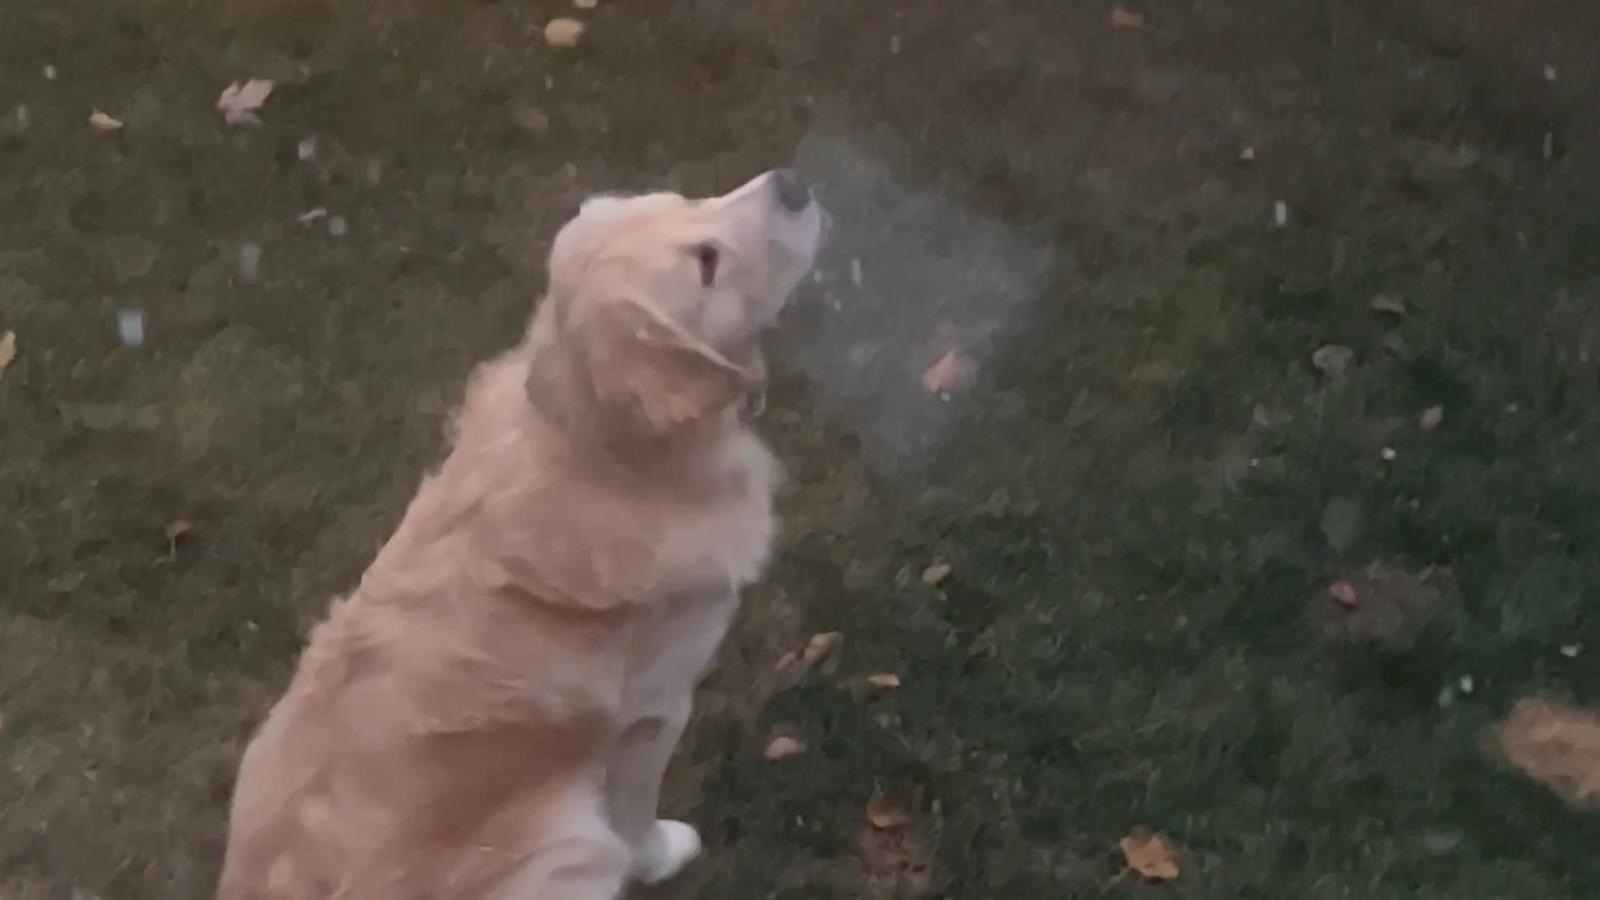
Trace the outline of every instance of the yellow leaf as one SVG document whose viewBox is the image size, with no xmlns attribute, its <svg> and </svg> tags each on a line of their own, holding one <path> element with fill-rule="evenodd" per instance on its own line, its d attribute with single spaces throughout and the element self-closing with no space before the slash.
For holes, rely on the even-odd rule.
<svg viewBox="0 0 1600 900">
<path fill-rule="evenodd" d="M 1145 19 L 1143 15 L 1126 9 L 1120 5 L 1113 5 L 1109 17 L 1111 25 L 1115 28 L 1132 29 L 1138 29 L 1144 27 Z"/>
<path fill-rule="evenodd" d="M 1160 834 L 1139 826 L 1118 842 L 1129 868 L 1145 878 L 1160 881 L 1174 880 L 1178 877 L 1180 858 L 1176 849 Z"/>
<path fill-rule="evenodd" d="M 88 123 L 94 130 L 104 133 L 109 133 L 117 131 L 125 127 L 123 122 L 95 108 L 91 113 L 88 119 Z"/>
<path fill-rule="evenodd" d="M 577 45 L 585 29 L 585 25 L 577 19 L 562 17 L 551 20 L 545 27 L 544 35 L 547 45 L 557 48 L 571 48 Z"/>
<path fill-rule="evenodd" d="M 0 334 L 0 375 L 13 362 L 17 354 L 17 339 L 14 331 L 8 330 Z"/>
<path fill-rule="evenodd" d="M 930 587 L 936 587 L 949 577 L 952 571 L 951 565 L 944 562 L 936 562 L 929 565 L 922 571 L 921 576 L 923 582 Z"/>
<path fill-rule="evenodd" d="M 894 673 L 878 673 L 867 676 L 866 682 L 873 687 L 881 689 L 898 689 L 901 685 L 901 681 L 898 675 Z"/>
<path fill-rule="evenodd" d="M 780 762 L 805 752 L 805 744 L 796 738 L 787 736 L 778 736 L 771 740 L 765 750 L 764 755 L 767 760 L 773 762 Z"/>
</svg>

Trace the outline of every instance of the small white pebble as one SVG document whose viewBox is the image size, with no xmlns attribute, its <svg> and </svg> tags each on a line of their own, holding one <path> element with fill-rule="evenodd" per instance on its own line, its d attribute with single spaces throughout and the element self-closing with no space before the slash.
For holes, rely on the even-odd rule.
<svg viewBox="0 0 1600 900">
<path fill-rule="evenodd" d="M 889 53 L 894 54 L 899 54 L 901 50 L 901 41 L 898 35 L 890 36 L 888 47 Z"/>
<path fill-rule="evenodd" d="M 1554 137 L 1552 132 L 1546 132 L 1543 139 L 1542 148 L 1543 157 L 1546 161 L 1553 159 L 1554 143 Z"/>
<path fill-rule="evenodd" d="M 1551 82 L 1556 82 L 1558 75 L 1556 68 L 1553 64 L 1546 63 L 1543 68 L 1543 75 L 1546 81 Z"/>
<path fill-rule="evenodd" d="M 1380 451 L 1380 457 L 1386 461 L 1392 461 L 1396 459 L 1398 453 L 1391 447 L 1383 447 Z"/>
<path fill-rule="evenodd" d="M 45 64 L 42 69 L 42 73 L 44 78 L 49 81 L 55 81 L 58 76 L 58 72 L 57 67 L 51 64 Z"/>
<path fill-rule="evenodd" d="M 1455 697 L 1454 690 L 1448 685 L 1441 689 L 1437 697 L 1437 705 L 1442 709 L 1448 708 L 1454 703 Z"/>
<path fill-rule="evenodd" d="M 1282 228 L 1287 226 L 1289 213 L 1287 203 L 1279 199 L 1279 201 L 1275 201 L 1273 209 L 1274 224 L 1278 227 Z"/>
<path fill-rule="evenodd" d="M 117 322 L 119 338 L 124 347 L 134 347 L 142 345 L 145 340 L 145 317 L 142 309 L 130 308 L 117 311 Z"/>
<path fill-rule="evenodd" d="M 1239 154 L 1239 160 L 1245 162 L 1250 162 L 1255 160 L 1256 156 L 1256 149 L 1252 146 L 1246 146 Z"/>
<path fill-rule="evenodd" d="M 1474 680 L 1471 675 L 1463 675 L 1458 680 L 1457 685 L 1460 691 L 1464 695 L 1471 695 L 1474 691 L 1475 687 Z"/>
<path fill-rule="evenodd" d="M 851 279 L 853 284 L 858 288 L 862 286 L 864 279 L 861 261 L 859 257 L 854 257 L 851 261 Z"/>
<path fill-rule="evenodd" d="M 317 139 L 313 136 L 304 138 L 297 143 L 297 155 L 299 160 L 304 161 L 310 161 L 316 157 L 317 149 Z"/>
<path fill-rule="evenodd" d="M 19 130 L 25 130 L 31 126 L 31 113 L 27 106 L 23 105 L 18 105 L 14 111 L 14 117 L 16 125 Z"/>
<path fill-rule="evenodd" d="M 348 230 L 348 224 L 346 220 L 343 216 L 333 216 L 328 220 L 327 229 L 329 234 L 335 237 L 339 237 L 345 235 Z"/>
<path fill-rule="evenodd" d="M 1569 643 L 1560 647 L 1560 652 L 1562 656 L 1570 659 L 1575 658 L 1581 654 L 1583 648 L 1581 643 Z"/>
<path fill-rule="evenodd" d="M 247 282 L 254 281 L 258 277 L 262 253 L 262 248 L 257 244 L 250 241 L 241 245 L 239 249 L 237 262 L 239 275 L 242 280 Z"/>
</svg>

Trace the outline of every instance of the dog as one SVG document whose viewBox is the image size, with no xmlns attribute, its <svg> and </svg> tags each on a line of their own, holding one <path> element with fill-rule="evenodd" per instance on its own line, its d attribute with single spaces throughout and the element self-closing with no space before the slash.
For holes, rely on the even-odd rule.
<svg viewBox="0 0 1600 900">
<path fill-rule="evenodd" d="M 479 367 L 469 381 L 447 458 L 423 483 L 399 525 L 358 583 L 313 631 L 289 686 L 246 747 L 235 787 L 218 900 L 613 900 L 632 881 L 657 882 L 678 873 L 702 849 L 698 832 L 686 823 L 656 818 L 661 779 L 691 711 L 692 694 L 736 612 L 740 589 L 761 576 L 776 528 L 771 504 L 781 468 L 748 423 L 745 405 L 765 384 L 759 342 L 815 259 L 826 219 L 804 182 L 791 170 L 776 169 L 722 196 L 694 201 L 672 193 L 592 196 L 557 234 L 549 256 L 547 293 L 518 346 Z"/>
</svg>

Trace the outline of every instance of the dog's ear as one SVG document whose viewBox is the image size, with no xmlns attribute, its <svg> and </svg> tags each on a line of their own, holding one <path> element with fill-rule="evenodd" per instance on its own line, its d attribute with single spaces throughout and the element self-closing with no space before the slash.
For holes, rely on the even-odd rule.
<svg viewBox="0 0 1600 900">
<path fill-rule="evenodd" d="M 568 333 L 582 342 L 584 362 L 595 399 L 606 413 L 629 420 L 649 433 L 662 434 L 715 414 L 737 401 L 747 390 L 750 374 L 672 321 L 649 301 L 625 297 L 598 300 L 590 297 L 572 310 Z"/>
</svg>

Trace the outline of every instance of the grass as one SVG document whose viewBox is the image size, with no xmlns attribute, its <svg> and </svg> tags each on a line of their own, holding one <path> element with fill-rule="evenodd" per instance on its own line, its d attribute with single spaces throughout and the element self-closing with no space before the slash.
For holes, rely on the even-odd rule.
<svg viewBox="0 0 1600 900">
<path fill-rule="evenodd" d="M 705 827 L 712 852 L 670 896 L 836 897 L 865 893 L 856 840 L 865 801 L 879 784 L 919 790 L 921 827 L 937 839 L 934 897 L 1430 898 L 1579 897 L 1600 893 L 1596 823 L 1485 754 L 1482 735 L 1520 696 L 1545 692 L 1596 702 L 1600 568 L 1597 279 L 1596 66 L 1583 39 L 1586 13 L 1557 5 L 1512 16 L 1485 0 L 1438 15 L 1430 4 L 1237 0 L 1192 9 L 1150 4 L 1144 29 L 1111 31 L 1101 3 L 874 4 L 601 3 L 578 51 L 549 52 L 538 30 L 561 3 L 20 0 L 0 9 L 0 323 L 22 350 L 0 383 L 0 635 L 0 897 L 201 898 L 213 886 L 232 771 L 249 729 L 281 687 L 306 625 L 357 576 L 440 448 L 444 419 L 471 364 L 508 343 L 538 294 L 543 243 L 587 190 L 666 184 L 704 192 L 796 155 L 836 216 L 836 242 L 777 347 L 768 429 L 792 472 L 781 552 L 707 687 L 670 801 Z M 1318 624 L 1326 585 L 1374 559 L 1449 569 L 1449 601 L 1404 645 L 1330 640 Z M 1161 829 L 1185 850 L 1178 881 L 1151 887 L 1123 878 L 1116 840 L 1140 823 Z M 223 84 L 253 74 L 280 79 L 261 129 L 222 129 L 210 107 Z M 763 673 L 810 632 L 847 633 L 832 667 L 776 692 Z M 977 382 L 940 401 L 916 377 L 954 343 L 978 362 Z M 811 749 L 777 767 L 760 757 L 773 731 L 795 731 Z M 118 347 L 115 310 L 145 309 L 150 341 Z M 1327 343 L 1353 348 L 1351 370 L 1329 379 L 1310 360 Z M 1360 513 L 1332 546 L 1322 524 L 1329 501 Z M 119 137 L 95 137 L 84 123 L 93 107 L 128 121 Z M 349 224 L 342 237 L 294 218 L 319 205 Z M 900 691 L 865 694 L 860 676 L 898 671 Z M 262 248 L 260 275 L 247 279 L 236 262 L 244 244 Z M 170 552 L 162 529 L 178 518 L 198 523 Z M 1368 307 L 1380 291 L 1404 299 L 1401 318 Z M 954 573 L 936 588 L 917 577 L 936 558 Z M 1438 404 L 1444 421 L 1424 431 L 1417 416 Z"/>
</svg>

